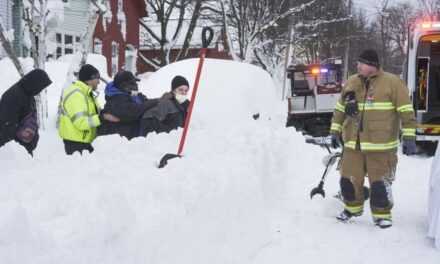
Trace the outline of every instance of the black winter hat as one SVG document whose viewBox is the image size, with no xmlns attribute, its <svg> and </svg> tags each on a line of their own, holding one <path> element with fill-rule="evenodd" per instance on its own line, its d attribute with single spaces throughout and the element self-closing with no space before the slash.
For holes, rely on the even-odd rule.
<svg viewBox="0 0 440 264">
<path fill-rule="evenodd" d="M 100 78 L 100 74 L 98 70 L 93 66 L 89 64 L 86 64 L 82 66 L 79 72 L 79 74 L 78 79 L 83 82 L 84 82 Z"/>
<path fill-rule="evenodd" d="M 366 49 L 368 50 L 364 50 L 359 56 L 358 61 L 365 64 L 379 68 L 380 66 L 379 58 L 377 53 L 376 51 L 371 49 Z"/>
<path fill-rule="evenodd" d="M 123 83 L 130 82 L 136 82 L 140 81 L 140 79 L 135 77 L 130 71 L 121 71 L 116 74 L 114 78 L 114 85 L 119 88 L 121 88 L 121 86 Z"/>
<path fill-rule="evenodd" d="M 189 87 L 189 84 L 185 77 L 178 75 L 172 79 L 171 88 L 172 92 L 173 91 L 180 86 L 185 85 Z"/>
<path fill-rule="evenodd" d="M 40 93 L 41 91 L 52 83 L 48 75 L 44 70 L 38 69 L 34 69 L 25 75 L 18 83 L 24 90 L 28 95 L 33 96 L 34 96 Z"/>
</svg>

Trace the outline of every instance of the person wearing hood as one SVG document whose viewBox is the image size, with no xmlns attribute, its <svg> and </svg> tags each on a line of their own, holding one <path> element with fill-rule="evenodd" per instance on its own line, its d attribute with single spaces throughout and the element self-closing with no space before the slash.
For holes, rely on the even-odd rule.
<svg viewBox="0 0 440 264">
<path fill-rule="evenodd" d="M 144 136 L 153 131 L 157 133 L 165 132 L 169 133 L 170 131 L 179 127 L 183 127 L 190 102 L 188 99 L 189 84 L 185 77 L 178 75 L 171 80 L 171 91 L 164 94 L 159 101 L 158 105 L 150 110 L 146 111 L 141 120 L 141 130 Z"/>
<path fill-rule="evenodd" d="M 102 123 L 105 120 L 112 122 L 119 122 L 118 118 L 108 113 L 101 113 L 99 105 L 96 99 L 95 91 L 97 90 L 100 79 L 99 71 L 93 66 L 89 64 L 84 64 L 79 71 L 78 81 L 74 82 L 71 86 L 64 91 L 60 107 L 61 113 L 59 121 L 59 135 L 63 140 L 66 154 L 71 155 L 75 152 L 82 152 L 86 150 L 91 153 L 94 149 L 91 144 L 97 135 L 97 129 Z"/>
<path fill-rule="evenodd" d="M 105 95 L 106 103 L 102 112 L 109 113 L 119 118 L 120 122 L 116 123 L 104 121 L 98 130 L 98 135 L 118 134 L 125 137 L 130 140 L 141 135 L 140 130 L 140 120 L 143 114 L 148 110 L 154 107 L 158 104 L 158 99 L 149 99 L 143 94 L 138 91 L 138 86 L 137 82 L 141 80 L 137 78 L 130 72 L 128 71 L 121 71 L 115 75 L 113 82 L 108 83 L 105 90 Z"/>
<path fill-rule="evenodd" d="M 2 94 L 0 101 L 0 147 L 12 140 L 14 140 L 24 147 L 25 147 L 29 154 L 32 154 L 38 143 L 39 138 L 36 105 L 34 96 L 38 95 L 42 90 L 49 86 L 52 82 L 46 72 L 40 69 L 34 69 L 27 74 L 5 92 Z"/>
</svg>

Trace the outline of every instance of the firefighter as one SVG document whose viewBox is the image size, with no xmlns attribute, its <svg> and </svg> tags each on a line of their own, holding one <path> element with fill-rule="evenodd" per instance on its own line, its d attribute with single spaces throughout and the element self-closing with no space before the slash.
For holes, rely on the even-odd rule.
<svg viewBox="0 0 440 264">
<path fill-rule="evenodd" d="M 376 50 L 365 50 L 360 54 L 357 64 L 358 74 L 351 76 L 344 86 L 339 100 L 336 105 L 330 130 L 333 147 L 343 146 L 343 154 L 340 170 L 341 175 L 340 186 L 345 208 L 337 217 L 339 221 L 346 222 L 353 217 L 363 215 L 364 193 L 363 183 L 365 176 L 368 176 L 371 191 L 370 198 L 370 205 L 374 223 L 381 228 L 387 228 L 392 226 L 392 219 L 391 210 L 393 206 L 393 200 L 391 190 L 391 185 L 394 179 L 397 162 L 397 149 L 399 145 L 399 138 L 400 131 L 402 136 L 402 150 L 405 155 L 412 155 L 416 153 L 415 134 L 416 125 L 413 107 L 410 101 L 408 89 L 398 77 L 381 69 L 378 56 Z"/>
</svg>

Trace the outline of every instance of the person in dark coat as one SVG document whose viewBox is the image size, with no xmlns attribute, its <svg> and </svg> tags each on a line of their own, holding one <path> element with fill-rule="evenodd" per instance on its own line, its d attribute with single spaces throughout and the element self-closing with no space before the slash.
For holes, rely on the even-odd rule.
<svg viewBox="0 0 440 264">
<path fill-rule="evenodd" d="M 171 91 L 164 94 L 160 100 L 157 106 L 145 112 L 141 120 L 141 130 L 144 136 L 153 131 L 157 133 L 165 132 L 169 133 L 170 131 L 179 127 L 183 127 L 186 117 L 190 101 L 188 100 L 187 96 L 189 88 L 189 82 L 182 76 L 177 75 L 172 79 L 171 86 Z"/>
<path fill-rule="evenodd" d="M 27 74 L 5 92 L 2 94 L 0 101 L 0 147 L 12 140 L 17 142 L 24 147 L 25 147 L 29 154 L 32 154 L 38 143 L 39 138 L 38 129 L 36 105 L 34 97 L 39 94 L 42 90 L 49 86 L 52 82 L 46 72 L 40 69 L 34 69 Z"/>
<path fill-rule="evenodd" d="M 158 99 L 149 99 L 144 95 L 138 91 L 138 80 L 130 71 L 122 71 L 117 73 L 113 81 L 108 84 L 105 89 L 105 95 L 106 103 L 104 107 L 103 112 L 111 114 L 119 118 L 120 122 L 116 123 L 105 121 L 103 123 L 98 130 L 98 135 L 118 134 L 125 137 L 130 140 L 141 135 L 140 128 L 140 120 L 144 113 L 158 104 Z"/>
</svg>

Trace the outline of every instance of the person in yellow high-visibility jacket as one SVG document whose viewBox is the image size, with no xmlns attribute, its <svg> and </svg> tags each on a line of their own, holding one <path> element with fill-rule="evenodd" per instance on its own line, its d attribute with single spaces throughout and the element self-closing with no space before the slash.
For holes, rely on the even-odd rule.
<svg viewBox="0 0 440 264">
<path fill-rule="evenodd" d="M 60 136 L 63 140 L 65 151 L 68 155 L 78 152 L 82 153 L 85 150 L 92 152 L 94 150 L 91 144 L 96 137 L 97 127 L 101 125 L 101 120 L 105 119 L 112 122 L 119 122 L 118 118 L 106 113 L 100 114 L 100 108 L 93 93 L 97 89 L 100 79 L 99 71 L 91 65 L 87 64 L 81 67 L 77 81 L 64 91 L 61 102 L 60 109 L 61 110 L 58 131 Z"/>
<path fill-rule="evenodd" d="M 409 97 L 409 92 L 403 81 L 396 76 L 381 70 L 377 53 L 373 50 L 366 50 L 359 56 L 357 68 L 358 74 L 351 76 L 344 86 L 341 97 L 336 105 L 330 130 L 333 145 L 337 146 L 342 135 L 344 146 L 343 155 L 341 161 L 341 175 L 340 186 L 345 206 L 343 212 L 336 218 L 344 222 L 355 216 L 359 216 L 363 213 L 364 195 L 363 181 L 366 175 L 369 179 L 371 192 L 370 197 L 370 205 L 374 223 L 383 229 L 392 226 L 391 212 L 393 201 L 391 191 L 391 184 L 394 179 L 397 162 L 397 150 L 399 143 L 399 133 L 401 133 L 403 142 L 402 147 L 404 154 L 409 155 L 415 154 L 416 150 L 415 137 L 416 125 L 413 107 Z"/>
</svg>

